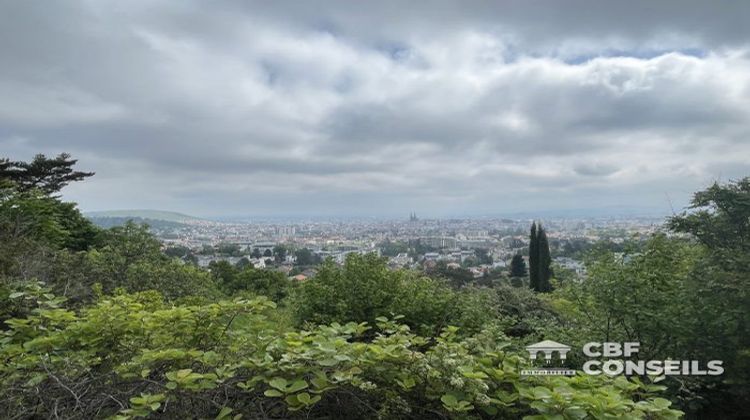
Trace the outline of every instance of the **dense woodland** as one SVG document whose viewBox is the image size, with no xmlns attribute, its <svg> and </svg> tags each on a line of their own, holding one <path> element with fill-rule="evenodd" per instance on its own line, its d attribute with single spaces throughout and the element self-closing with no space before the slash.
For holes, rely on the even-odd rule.
<svg viewBox="0 0 750 420">
<path fill-rule="evenodd" d="M 546 260 L 538 226 L 532 231 L 531 270 L 514 261 L 512 272 L 516 281 L 460 282 L 409 270 L 392 270 L 376 255 L 351 255 L 343 266 L 325 260 L 312 280 L 293 282 L 277 272 L 218 263 L 205 270 L 166 253 L 145 226 L 132 223 L 106 229 L 94 227 L 72 204 L 61 200 L 60 191 L 68 182 L 83 181 L 93 174 L 74 171 L 75 161 L 65 154 L 52 159 L 40 155 L 31 162 L 0 161 L 0 314 L 3 334 L 0 343 L 0 412 L 3 418 L 189 418 L 243 419 L 265 418 L 500 419 L 741 418 L 750 403 L 750 298 L 750 178 L 712 186 L 695 194 L 692 208 L 665 221 L 663 232 L 616 255 L 606 245 L 586 251 L 587 276 L 581 280 L 565 279 L 537 262 Z M 520 370 L 532 365 L 524 346 L 545 339 L 558 341 L 577 349 L 590 341 L 639 341 L 642 359 L 723 360 L 725 372 L 722 376 L 617 377 L 580 375 L 572 377 L 520 376 Z M 580 368 L 581 354 L 569 358 L 570 367 Z"/>
</svg>

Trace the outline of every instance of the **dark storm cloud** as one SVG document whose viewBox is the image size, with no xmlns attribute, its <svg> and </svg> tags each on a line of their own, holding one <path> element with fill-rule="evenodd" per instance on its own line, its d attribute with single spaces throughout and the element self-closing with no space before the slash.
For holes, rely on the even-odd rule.
<svg viewBox="0 0 750 420">
<path fill-rule="evenodd" d="M 717 176 L 735 177 L 747 174 L 750 154 L 750 28 L 744 21 L 750 10 L 746 1 L 716 5 L 709 2 L 556 2 L 353 2 L 139 1 L 17 2 L 0 2 L 0 143 L 4 155 L 27 159 L 35 153 L 72 152 L 83 168 L 97 171 L 96 177 L 65 192 L 87 209 L 154 207 L 204 214 L 278 213 L 359 214 L 400 214 L 416 208 L 434 214 L 514 211 L 539 207 L 543 195 L 566 207 L 595 195 L 601 205 L 659 206 L 664 193 L 674 190 L 683 197 Z"/>
</svg>

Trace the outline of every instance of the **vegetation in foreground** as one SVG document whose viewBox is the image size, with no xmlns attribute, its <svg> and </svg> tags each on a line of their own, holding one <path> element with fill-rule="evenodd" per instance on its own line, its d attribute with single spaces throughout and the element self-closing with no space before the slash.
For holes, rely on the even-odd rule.
<svg viewBox="0 0 750 420">
<path fill-rule="evenodd" d="M 132 224 L 104 230 L 92 226 L 71 203 L 63 203 L 56 195 L 65 184 L 91 175 L 72 171 L 73 161 L 66 155 L 53 159 L 40 158 L 30 164 L 4 161 L 0 165 L 0 312 L 3 323 L 0 412 L 9 418 L 463 418 L 505 419 L 678 418 L 685 414 L 710 418 L 739 418 L 750 394 L 747 381 L 750 364 L 748 278 L 750 263 L 750 178 L 696 193 L 693 211 L 669 219 L 665 232 L 621 255 L 595 248 L 588 256 L 589 275 L 581 281 L 563 281 L 544 271 L 536 291 L 501 281 L 482 285 L 444 281 L 410 271 L 390 270 L 377 256 L 351 256 L 342 267 L 325 261 L 314 279 L 298 284 L 275 272 L 217 264 L 209 272 L 166 255 L 145 227 Z M 520 370 L 530 365 L 524 345 L 548 338 L 577 347 L 588 341 L 640 341 L 642 359 L 722 359 L 727 373 L 720 377 L 520 377 Z M 572 357 L 572 368 L 582 362 Z"/>
</svg>

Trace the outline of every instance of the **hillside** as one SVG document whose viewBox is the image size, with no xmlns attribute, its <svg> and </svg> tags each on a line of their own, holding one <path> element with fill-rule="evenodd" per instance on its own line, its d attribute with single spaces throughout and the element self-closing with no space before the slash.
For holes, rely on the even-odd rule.
<svg viewBox="0 0 750 420">
<path fill-rule="evenodd" d="M 156 210 L 113 210 L 111 211 L 103 211 L 87 212 L 83 214 L 88 218 L 93 219 L 113 218 L 118 219 L 127 218 L 169 222 L 178 223 L 188 223 L 202 220 L 202 219 L 192 216 L 176 212 Z"/>
</svg>

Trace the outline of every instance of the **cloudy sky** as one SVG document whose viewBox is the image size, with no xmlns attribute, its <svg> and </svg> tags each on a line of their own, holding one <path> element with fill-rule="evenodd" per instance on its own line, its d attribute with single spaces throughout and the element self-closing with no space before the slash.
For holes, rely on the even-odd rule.
<svg viewBox="0 0 750 420">
<path fill-rule="evenodd" d="M 79 202 L 83 210 L 146 208 L 179 211 L 200 216 L 283 215 L 405 217 L 412 210 L 426 216 L 509 214 L 586 209 L 637 211 L 660 214 L 685 205 L 690 193 L 712 182 L 750 174 L 750 2 L 674 1 L 551 1 L 380 2 L 122 1 L 36 1 L 0 0 L 0 156 L 29 160 L 35 153 L 72 152 L 81 169 L 96 171 L 96 177 L 65 189 L 65 198 Z"/>
</svg>

